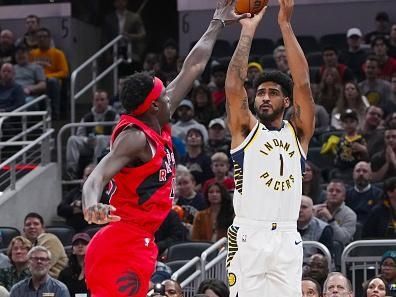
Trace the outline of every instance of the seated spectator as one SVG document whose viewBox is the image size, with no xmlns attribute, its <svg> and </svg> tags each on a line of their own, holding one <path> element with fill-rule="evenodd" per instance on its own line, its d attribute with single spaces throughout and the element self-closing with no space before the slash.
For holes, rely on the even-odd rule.
<svg viewBox="0 0 396 297">
<path fill-rule="evenodd" d="M 346 36 L 347 38 L 348 49 L 341 54 L 340 60 L 348 66 L 352 71 L 357 81 L 362 81 L 364 78 L 364 73 L 362 69 L 362 65 L 363 65 L 368 54 L 367 48 L 363 47 L 363 36 L 361 30 L 358 28 L 350 28 L 347 32 Z"/>
<path fill-rule="evenodd" d="M 6 63 L 1 65 L 0 72 L 0 112 L 8 112 L 12 111 L 21 106 L 25 103 L 25 97 L 24 92 L 22 86 L 15 82 L 15 71 L 13 65 L 9 64 L 10 63 Z"/>
<path fill-rule="evenodd" d="M 385 199 L 378 205 L 373 208 L 369 215 L 367 220 L 363 227 L 362 238 L 372 239 L 375 238 L 381 239 L 388 238 L 396 239 L 396 227 L 394 213 L 396 213 L 396 177 L 394 176 L 384 181 L 384 195 Z"/>
<path fill-rule="evenodd" d="M 342 180 L 331 180 L 327 187 L 326 194 L 326 200 L 324 204 L 315 205 L 314 210 L 315 216 L 329 224 L 333 230 L 333 239 L 339 241 L 345 246 L 351 242 L 355 233 L 356 229 L 357 216 L 349 207 L 345 205 L 345 196 L 346 192 L 345 185 Z"/>
<path fill-rule="evenodd" d="M 96 126 L 90 127 L 78 127 L 76 134 L 69 137 L 66 148 L 66 166 L 68 175 L 72 179 L 76 179 L 80 176 L 81 169 L 80 156 L 92 156 L 90 162 L 96 163 L 97 159 L 108 146 L 109 146 L 111 133 L 113 127 L 111 125 L 105 126 L 100 124 L 100 122 L 110 122 L 116 121 L 119 119 L 119 115 L 115 112 L 109 104 L 109 100 L 107 92 L 102 90 L 95 91 L 93 98 L 91 110 L 81 118 L 81 123 L 95 122 L 99 122 Z"/>
<path fill-rule="evenodd" d="M 336 102 L 338 102 L 342 96 L 342 83 L 341 78 L 335 67 L 328 67 L 324 69 L 319 85 L 318 94 L 316 99 L 316 103 L 322 106 L 326 109 L 327 113 L 330 114 L 336 105 Z"/>
<path fill-rule="evenodd" d="M 323 295 L 327 297 L 330 296 L 354 297 L 354 294 L 350 280 L 340 272 L 331 272 L 327 277 L 323 287 Z"/>
<path fill-rule="evenodd" d="M 187 224 L 192 224 L 197 211 L 203 210 L 207 208 L 207 205 L 204 198 L 200 193 L 195 191 L 195 182 L 194 177 L 188 170 L 187 172 L 183 171 L 183 172 L 178 173 L 176 178 L 177 184 L 176 189 L 177 197 L 176 204 L 183 207 L 184 213 L 184 217 L 183 222 Z"/>
<path fill-rule="evenodd" d="M 158 72 L 159 70 L 159 58 L 157 54 L 152 52 L 148 52 L 145 56 L 143 61 L 142 70 L 145 71 L 149 72 L 151 71 Z"/>
<path fill-rule="evenodd" d="M 248 64 L 247 73 L 247 80 L 252 83 L 254 83 L 257 78 L 263 73 L 263 69 L 261 65 L 259 63 L 255 62 L 251 62 Z"/>
<path fill-rule="evenodd" d="M 381 108 L 376 106 L 369 106 L 366 110 L 365 118 L 360 132 L 363 136 L 367 143 L 367 146 L 370 157 L 374 154 L 383 149 L 384 143 L 384 138 L 381 123 L 384 114 Z"/>
<path fill-rule="evenodd" d="M 13 32 L 7 29 L 3 29 L 0 33 L 0 66 L 1 66 L 6 63 L 13 64 L 15 64 L 15 48 L 14 43 L 15 41 Z"/>
<path fill-rule="evenodd" d="M 385 145 L 383 149 L 372 156 L 371 161 L 372 176 L 374 181 L 382 181 L 388 178 L 396 176 L 396 129 L 394 128 L 385 130 L 384 135 L 384 141 Z"/>
<path fill-rule="evenodd" d="M 43 68 L 39 65 L 34 63 L 29 63 L 29 56 L 28 49 L 25 44 L 20 44 L 16 49 L 15 57 L 17 63 L 14 67 L 15 73 L 15 82 L 22 86 L 26 97 L 25 99 L 27 103 L 32 100 L 37 96 L 45 94 L 46 90 L 46 79 Z"/>
<path fill-rule="evenodd" d="M 167 280 L 171 279 L 171 277 L 172 271 L 170 267 L 164 263 L 157 260 L 154 272 L 150 280 L 149 290 L 153 289 L 153 286 L 156 284 L 160 284 Z"/>
<path fill-rule="evenodd" d="M 390 129 L 396 129 L 396 111 L 388 115 L 386 119 L 385 120 L 385 128 Z"/>
<path fill-rule="evenodd" d="M 165 289 L 165 296 L 179 297 L 183 297 L 183 291 L 180 285 L 177 281 L 170 279 L 169 280 L 165 280 L 162 284 L 164 285 Z"/>
<path fill-rule="evenodd" d="M 192 89 L 191 99 L 194 106 L 194 119 L 200 123 L 207 127 L 211 120 L 217 117 L 217 111 L 215 106 L 213 102 L 211 93 L 208 87 L 204 84 L 200 84 Z"/>
<path fill-rule="evenodd" d="M 211 169 L 214 175 L 214 178 L 207 180 L 202 187 L 202 191 L 205 192 L 208 186 L 213 183 L 217 182 L 223 185 L 229 192 L 233 192 L 235 188 L 235 183 L 233 177 L 230 177 L 229 174 L 230 165 L 228 156 L 222 152 L 217 152 L 211 156 Z"/>
<path fill-rule="evenodd" d="M 7 253 L 11 261 L 11 266 L 0 270 L 0 285 L 4 286 L 8 291 L 10 290 L 13 285 L 22 280 L 30 276 L 30 272 L 27 266 L 28 262 L 28 253 L 32 246 L 31 242 L 27 239 L 21 236 L 15 236 L 11 241 L 7 249 Z"/>
<path fill-rule="evenodd" d="M 28 252 L 28 267 L 31 274 L 31 277 L 24 279 L 13 286 L 10 292 L 10 297 L 40 296 L 48 296 L 51 292 L 54 296 L 65 297 L 70 297 L 67 287 L 61 282 L 50 276 L 49 272 L 51 264 L 51 252 L 46 247 L 40 246 L 35 246 Z"/>
<path fill-rule="evenodd" d="M 45 232 L 44 221 L 41 215 L 34 213 L 30 213 L 25 216 L 24 221 L 24 226 L 23 230 L 25 238 L 29 239 L 33 246 L 41 246 L 48 250 L 50 254 L 49 259 L 49 275 L 52 277 L 57 278 L 61 270 L 62 270 L 66 267 L 68 259 L 64 248 L 61 242 L 57 236 L 53 234 Z"/>
<path fill-rule="evenodd" d="M 191 241 L 208 241 L 215 242 L 222 238 L 227 236 L 227 230 L 232 224 L 234 218 L 234 214 L 231 197 L 226 188 L 220 182 L 216 182 L 209 185 L 204 193 L 204 196 L 207 202 L 208 208 L 197 212 L 194 218 L 192 229 Z"/>
<path fill-rule="evenodd" d="M 215 279 L 207 279 L 203 281 L 202 281 L 199 286 L 197 292 L 197 294 L 205 294 L 205 296 L 216 297 L 229 297 L 230 293 L 228 288 L 225 283 L 219 280 Z"/>
<path fill-rule="evenodd" d="M 380 297 L 384 296 L 385 297 L 389 296 L 393 296 L 395 295 L 390 295 L 390 292 L 389 287 L 387 282 L 383 277 L 379 276 L 375 276 L 363 283 L 363 297 Z"/>
<path fill-rule="evenodd" d="M 29 50 L 34 49 L 38 47 L 38 43 L 37 32 L 39 30 L 40 26 L 40 18 L 36 15 L 28 15 L 25 19 L 25 25 L 26 31 L 22 37 L 18 38 L 17 42 L 16 40 L 16 45 L 19 46 L 22 44 L 26 46 Z"/>
<path fill-rule="evenodd" d="M 377 13 L 375 19 L 375 30 L 372 31 L 365 35 L 365 43 L 370 44 L 375 37 L 378 36 L 385 36 L 387 39 L 389 36 L 389 23 L 390 25 L 389 15 L 385 12 L 382 11 Z"/>
<path fill-rule="evenodd" d="M 206 148 L 208 155 L 212 155 L 217 152 L 222 152 L 230 156 L 230 151 L 231 141 L 229 135 L 227 135 L 227 131 L 225 121 L 221 118 L 216 118 L 211 120 L 208 126 L 208 133 L 209 137 L 208 142 Z"/>
<path fill-rule="evenodd" d="M 305 170 L 302 183 L 302 194 L 311 198 L 314 205 L 324 202 L 325 197 L 325 193 L 321 188 L 322 180 L 319 168 L 316 167 L 312 162 L 308 160 L 305 164 Z"/>
<path fill-rule="evenodd" d="M 328 224 L 321 220 L 315 217 L 313 213 L 313 203 L 311 198 L 303 195 L 301 200 L 301 204 L 300 208 L 299 215 L 297 222 L 297 229 L 301 236 L 304 241 L 316 241 L 324 244 L 329 250 L 331 254 L 333 250 L 333 230 Z M 318 253 L 318 249 L 311 247 L 305 247 L 304 245 L 303 249 L 304 259 L 307 259 L 314 254 Z"/>
<path fill-rule="evenodd" d="M 360 127 L 363 124 L 366 112 L 366 110 L 369 105 L 367 98 L 360 93 L 359 86 L 354 82 L 346 82 L 343 88 L 343 94 L 337 102 L 335 107 L 332 112 L 331 119 L 331 126 L 336 129 L 342 129 L 341 116 L 344 112 L 348 109 L 354 110 L 357 114 Z"/>
<path fill-rule="evenodd" d="M 313 254 L 309 259 L 306 267 L 304 267 L 303 277 L 308 277 L 313 279 L 319 283 L 322 288 L 327 277 L 329 272 L 329 268 L 327 259 L 324 255 L 320 254 Z"/>
<path fill-rule="evenodd" d="M 4 287 L 0 285 L 0 297 L 9 297 L 9 293 Z"/>
<path fill-rule="evenodd" d="M 221 64 L 215 64 L 217 65 L 212 65 L 211 70 L 211 74 L 212 78 L 210 83 L 208 85 L 212 93 L 213 102 L 214 102 L 217 111 L 220 116 L 224 114 L 225 112 L 225 102 L 226 98 L 225 91 L 225 81 L 227 69 L 227 65 Z"/>
<path fill-rule="evenodd" d="M 389 44 L 387 39 L 382 36 L 376 36 L 371 43 L 371 47 L 374 54 L 377 58 L 379 63 L 379 72 L 378 74 L 379 78 L 384 80 L 389 81 L 394 73 L 396 73 L 396 59 L 388 55 Z"/>
<path fill-rule="evenodd" d="M 91 238 L 88 234 L 84 233 L 78 233 L 73 236 L 72 241 L 72 253 L 69 258 L 68 266 L 60 272 L 58 280 L 65 284 L 68 289 L 71 296 L 75 296 L 82 293 L 88 293 L 88 292 L 85 280 L 85 276 L 84 267 L 86 251 L 87 246 Z"/>
<path fill-rule="evenodd" d="M 206 143 L 208 138 L 208 133 L 205 126 L 200 123 L 194 119 L 194 107 L 192 101 L 185 99 L 181 101 L 176 110 L 177 118 L 177 122 L 172 125 L 172 136 L 180 139 L 185 143 L 187 133 L 190 128 L 194 127 L 200 130 L 203 136 L 204 143 Z"/>
<path fill-rule="evenodd" d="M 204 137 L 200 129 L 194 127 L 189 129 L 186 136 L 186 154 L 181 160 L 181 164 L 185 165 L 189 170 L 194 177 L 196 184 L 197 190 L 200 190 L 204 182 L 214 176 L 210 168 L 211 161 L 209 157 L 204 150 Z"/>
<path fill-rule="evenodd" d="M 387 282 L 390 293 L 389 296 L 396 296 L 396 250 L 392 250 L 385 252 L 382 256 L 382 257 L 380 265 L 380 274 L 385 280 Z"/>
<path fill-rule="evenodd" d="M 278 70 L 286 74 L 290 74 L 290 71 L 287 58 L 286 51 L 285 47 L 282 45 L 280 45 L 274 49 L 273 53 L 273 57 L 274 59 Z"/>
<path fill-rule="evenodd" d="M 302 297 L 320 297 L 323 295 L 321 294 L 322 290 L 320 285 L 315 279 L 308 277 L 303 277 L 302 280 L 301 284 L 302 286 Z"/>
<path fill-rule="evenodd" d="M 175 40 L 169 39 L 165 41 L 159 61 L 159 76 L 164 79 L 164 84 L 166 85 L 170 82 L 176 77 L 178 73 L 177 68 L 177 62 L 179 55 L 178 50 L 178 46 Z"/>
<path fill-rule="evenodd" d="M 51 32 L 46 28 L 40 28 L 37 32 L 38 44 L 38 48 L 30 51 L 30 61 L 38 64 L 43 67 L 47 80 L 47 95 L 52 99 L 53 115 L 59 118 L 61 105 L 61 100 L 60 96 L 61 92 L 61 82 L 68 77 L 69 73 L 68 63 L 65 56 L 64 52 L 54 47 L 51 47 Z"/>
<path fill-rule="evenodd" d="M 377 205 L 380 201 L 383 195 L 383 191 L 379 188 L 371 183 L 371 171 L 370 164 L 364 161 L 359 161 L 355 166 L 353 172 L 353 187 L 349 187 L 347 190 L 345 203 L 356 213 L 358 223 L 364 224 L 367 219 L 369 214 L 373 207 Z"/>
<path fill-rule="evenodd" d="M 188 231 L 183 224 L 181 219 L 176 211 L 172 209 L 167 216 L 158 229 L 155 234 L 155 239 L 158 249 L 158 255 L 160 256 L 172 245 L 176 243 L 182 242 L 187 240 Z"/>
</svg>

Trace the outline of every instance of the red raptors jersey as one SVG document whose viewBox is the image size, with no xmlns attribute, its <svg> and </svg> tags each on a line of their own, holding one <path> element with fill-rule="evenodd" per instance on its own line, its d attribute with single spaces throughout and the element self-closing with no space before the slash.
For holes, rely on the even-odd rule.
<svg viewBox="0 0 396 297">
<path fill-rule="evenodd" d="M 175 160 L 172 148 L 171 133 L 169 125 L 164 126 L 160 135 L 144 123 L 129 115 L 122 115 L 120 120 L 113 132 L 111 139 L 111 146 L 117 137 L 126 127 L 133 126 L 145 133 L 147 138 L 155 151 L 154 155 L 150 161 L 137 167 L 125 167 L 113 177 L 108 189 L 110 196 L 110 204 L 116 208 L 114 214 L 120 216 L 122 222 L 130 223 L 152 234 L 158 229 L 170 210 L 174 193 Z"/>
</svg>

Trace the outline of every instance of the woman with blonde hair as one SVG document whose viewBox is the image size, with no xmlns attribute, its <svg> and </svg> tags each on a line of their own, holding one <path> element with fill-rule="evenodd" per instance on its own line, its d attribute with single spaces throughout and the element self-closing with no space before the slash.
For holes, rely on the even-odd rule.
<svg viewBox="0 0 396 297">
<path fill-rule="evenodd" d="M 7 254 L 9 258 L 11 263 L 11 267 L 5 268 L 0 270 L 0 285 L 4 286 L 9 291 L 13 285 L 31 275 L 27 266 L 28 261 L 28 257 L 27 255 L 32 246 L 31 242 L 27 239 L 21 236 L 15 236 L 11 241 L 7 249 Z"/>
</svg>

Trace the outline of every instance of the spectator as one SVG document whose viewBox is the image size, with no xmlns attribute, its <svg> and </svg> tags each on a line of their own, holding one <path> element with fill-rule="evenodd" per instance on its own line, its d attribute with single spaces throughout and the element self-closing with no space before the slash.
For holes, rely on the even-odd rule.
<svg viewBox="0 0 396 297">
<path fill-rule="evenodd" d="M 151 278 L 149 288 L 152 289 L 155 284 L 160 284 L 166 280 L 171 279 L 171 276 L 172 272 L 171 268 L 164 263 L 159 261 L 156 262 L 155 270 Z"/>
<path fill-rule="evenodd" d="M 0 254 L 0 269 L 7 268 L 11 266 L 10 259 L 5 254 L 1 253 Z"/>
<path fill-rule="evenodd" d="M 42 246 L 50 252 L 51 256 L 47 257 L 50 259 L 49 266 L 49 275 L 52 277 L 57 278 L 60 272 L 67 264 L 68 259 L 63 246 L 61 242 L 58 237 L 50 233 L 46 233 L 44 227 L 44 221 L 41 215 L 34 213 L 30 213 L 25 216 L 23 232 L 25 237 L 30 240 L 33 246 Z"/>
<path fill-rule="evenodd" d="M 213 102 L 211 93 L 208 87 L 204 84 L 200 84 L 193 88 L 191 96 L 192 102 L 194 106 L 194 119 L 205 126 L 208 126 L 209 122 L 213 119 L 217 117 L 217 112 L 215 106 Z"/>
<path fill-rule="evenodd" d="M 159 58 L 157 54 L 156 53 L 148 52 L 145 56 L 142 67 L 143 69 L 143 71 L 152 72 L 150 71 L 158 72 L 159 70 Z"/>
<path fill-rule="evenodd" d="M 221 152 L 216 152 L 211 157 L 211 169 L 214 175 L 214 178 L 208 180 L 204 183 L 202 191 L 205 192 L 209 185 L 213 184 L 214 182 L 218 182 L 224 186 L 228 192 L 233 192 L 235 187 L 234 178 L 229 176 L 229 170 L 230 166 L 228 157 L 225 153 Z"/>
<path fill-rule="evenodd" d="M 105 126 L 100 124 L 100 122 L 113 122 L 119 119 L 118 115 L 109 104 L 109 100 L 107 92 L 102 90 L 98 90 L 94 93 L 91 110 L 81 118 L 81 123 L 99 122 L 96 126 L 90 127 L 86 127 L 82 126 L 77 129 L 76 135 L 70 136 L 67 142 L 66 153 L 66 163 L 68 175 L 72 179 L 76 179 L 80 176 L 81 169 L 80 156 L 91 156 L 92 158 L 90 162 L 96 163 L 98 158 L 109 145 L 112 129 L 112 125 Z"/>
<path fill-rule="evenodd" d="M 163 46 L 162 53 L 160 57 L 159 67 L 159 71 L 161 78 L 163 78 L 165 85 L 168 85 L 170 81 L 171 81 L 175 78 L 178 73 L 177 63 L 178 59 L 178 47 L 176 43 L 173 39 L 168 39 L 164 44 Z"/>
<path fill-rule="evenodd" d="M 178 118 L 177 122 L 172 125 L 172 136 L 180 139 L 185 143 L 187 133 L 190 128 L 194 127 L 200 130 L 203 136 L 204 143 L 207 143 L 208 137 L 208 133 L 205 126 L 200 123 L 194 119 L 194 107 L 192 102 L 187 99 L 183 99 L 180 103 L 176 110 L 177 118 Z"/>
<path fill-rule="evenodd" d="M 213 174 L 211 170 L 211 161 L 209 157 L 204 150 L 204 137 L 200 129 L 193 127 L 188 130 L 186 137 L 186 148 L 187 152 L 185 156 L 181 159 L 181 164 L 185 165 L 190 171 L 194 178 L 196 182 L 197 190 L 200 190 L 205 181 L 213 177 Z"/>
<path fill-rule="evenodd" d="M 166 280 L 162 283 L 165 287 L 165 296 L 168 297 L 183 297 L 183 291 L 180 285 L 177 281 L 170 279 L 168 280 Z"/>
<path fill-rule="evenodd" d="M 171 210 L 155 234 L 155 240 L 159 251 L 158 254 L 160 256 L 172 245 L 176 243 L 186 241 L 187 237 L 188 230 L 184 226 L 180 218 L 175 210 Z"/>
<path fill-rule="evenodd" d="M 227 132 L 225 121 L 221 118 L 216 118 L 211 120 L 208 126 L 208 133 L 209 137 L 208 142 L 206 149 L 208 155 L 212 155 L 218 152 L 223 152 L 229 156 L 230 152 L 231 141 L 229 136 Z"/>
<path fill-rule="evenodd" d="M 389 36 L 389 17 L 387 13 L 385 12 L 378 12 L 375 18 L 375 30 L 366 34 L 365 39 L 366 44 L 370 44 L 375 37 L 378 36 L 385 36 L 387 39 Z"/>
<path fill-rule="evenodd" d="M 199 286 L 197 292 L 197 294 L 204 294 L 209 297 L 229 297 L 230 293 L 228 287 L 222 281 L 215 279 L 207 279 L 203 281 L 202 281 Z"/>
<path fill-rule="evenodd" d="M 86 251 L 87 246 L 91 238 L 88 234 L 84 233 L 78 233 L 73 236 L 72 241 L 72 253 L 69 259 L 68 266 L 60 272 L 59 277 L 59 281 L 65 284 L 68 289 L 71 296 L 75 296 L 80 293 L 86 293 L 88 292 L 85 280 L 84 266 Z"/>
<path fill-rule="evenodd" d="M 396 176 L 396 128 L 387 129 L 384 134 L 384 140 L 385 144 L 384 148 L 373 156 L 371 160 L 371 168 L 373 172 L 372 176 L 374 181 L 382 181 L 385 179 Z"/>
<path fill-rule="evenodd" d="M 392 296 L 396 296 L 396 250 L 392 250 L 385 252 L 382 256 L 380 267 L 380 275 L 384 278 L 388 285 L 391 294 L 388 295 Z"/>
<path fill-rule="evenodd" d="M 211 70 L 212 80 L 208 85 L 211 90 L 213 100 L 219 115 L 223 115 L 225 112 L 225 101 L 226 97 L 225 92 L 224 86 L 225 88 L 225 81 L 227 69 L 227 65 L 221 64 L 215 64 L 217 65 L 212 65 Z"/>
<path fill-rule="evenodd" d="M 374 206 L 378 204 L 383 195 L 383 191 L 376 186 L 371 184 L 371 171 L 370 164 L 364 161 L 360 161 L 355 165 L 353 173 L 353 179 L 354 183 L 353 187 L 348 188 L 346 194 L 346 205 L 350 207 L 357 215 L 357 221 L 362 224 L 364 224 L 368 217 L 370 212 Z"/>
<path fill-rule="evenodd" d="M 304 241 L 315 241 L 319 242 L 323 244 L 328 248 L 331 254 L 333 247 L 333 230 L 328 224 L 321 220 L 315 217 L 313 213 L 313 203 L 311 198 L 303 195 L 302 197 L 298 220 L 297 221 L 297 229 L 301 236 Z M 316 248 L 312 247 L 305 247 L 304 245 L 303 249 L 304 255 L 304 259 L 307 259 L 314 254 L 319 252 Z"/>
<path fill-rule="evenodd" d="M 354 295 L 351 283 L 349 279 L 341 273 L 339 272 L 330 272 L 324 284 L 323 289 L 323 295 L 326 297 L 334 296 L 353 297 Z"/>
<path fill-rule="evenodd" d="M 390 57 L 396 58 L 396 23 L 394 23 L 391 28 L 390 36 L 389 41 L 389 48 L 388 53 Z"/>
<path fill-rule="evenodd" d="M 247 80 L 252 83 L 263 73 L 263 69 L 261 65 L 259 63 L 255 62 L 251 62 L 248 64 L 247 73 Z"/>
<path fill-rule="evenodd" d="M 67 287 L 61 282 L 55 279 L 49 275 L 49 272 L 51 260 L 51 252 L 46 248 L 42 246 L 35 246 L 28 252 L 28 266 L 32 276 L 21 281 L 13 286 L 10 292 L 10 297 L 42 296 L 47 296 L 51 293 L 58 297 L 70 297 Z"/>
<path fill-rule="evenodd" d="M 15 41 L 13 32 L 7 29 L 3 29 L 0 33 L 0 66 L 1 66 L 6 63 L 15 64 L 15 48 L 14 43 Z"/>
<path fill-rule="evenodd" d="M 335 67 L 328 67 L 324 69 L 322 77 L 319 85 L 319 89 L 316 103 L 322 106 L 326 109 L 327 113 L 330 114 L 336 105 L 336 102 L 338 102 L 342 96 L 342 82 L 340 76 Z"/>
<path fill-rule="evenodd" d="M 339 101 L 336 102 L 336 105 L 332 112 L 331 121 L 331 126 L 336 129 L 342 129 L 341 116 L 347 109 L 353 109 L 357 114 L 360 127 L 363 124 L 367 107 L 370 105 L 366 97 L 361 94 L 358 84 L 354 82 L 348 82 L 344 84 L 342 97 L 339 98 Z"/>
<path fill-rule="evenodd" d="M 10 63 L 6 63 L 1 66 L 0 71 L 0 112 L 8 112 L 12 111 L 21 106 L 25 103 L 25 97 L 23 89 L 19 84 L 15 82 L 15 71 L 13 65 L 9 64 Z"/>
<path fill-rule="evenodd" d="M 8 292 L 4 287 L 0 285 L 0 297 L 9 297 L 9 293 Z"/>
<path fill-rule="evenodd" d="M 391 91 L 391 85 L 389 81 L 382 80 L 379 76 L 379 62 L 377 57 L 372 55 L 367 57 L 366 62 L 364 66 L 366 76 L 366 80 L 359 83 L 359 87 L 363 95 L 366 96 L 370 105 L 375 105 L 380 107 L 384 110 L 387 110 L 390 101 Z"/>
<path fill-rule="evenodd" d="M 286 74 L 290 75 L 290 71 L 287 58 L 285 47 L 282 45 L 280 45 L 274 49 L 273 53 L 273 57 L 275 61 L 277 69 L 278 70 Z"/>
<path fill-rule="evenodd" d="M 302 283 L 302 297 L 320 297 L 323 295 L 321 294 L 322 290 L 320 285 L 315 279 L 308 277 L 303 277 L 302 280 L 301 285 Z"/>
<path fill-rule="evenodd" d="M 374 207 L 370 213 L 366 222 L 364 226 L 363 225 L 362 237 L 369 239 L 375 238 L 382 239 L 387 238 L 396 239 L 396 226 L 395 222 L 394 213 L 396 213 L 396 178 L 394 174 L 394 176 L 384 181 L 384 193 L 385 199 L 378 205 Z"/>
<path fill-rule="evenodd" d="M 51 47 L 51 33 L 49 29 L 45 28 L 40 28 L 37 32 L 38 44 L 38 48 L 30 51 L 30 61 L 38 64 L 43 67 L 47 80 L 47 95 L 52 99 L 53 115 L 58 118 L 60 114 L 61 102 L 60 93 L 62 80 L 66 79 L 69 74 L 68 62 L 67 61 L 64 52 L 54 47 Z"/>
<path fill-rule="evenodd" d="M 16 49 L 15 57 L 17 63 L 14 67 L 15 73 L 15 81 L 23 87 L 26 102 L 33 100 L 37 96 L 45 94 L 46 90 L 46 79 L 43 68 L 39 65 L 35 63 L 30 63 L 29 60 L 28 48 L 22 42 Z"/>
<path fill-rule="evenodd" d="M 362 46 L 363 39 L 362 38 L 363 36 L 361 30 L 358 28 L 350 28 L 347 32 L 346 36 L 347 38 L 348 50 L 342 53 L 340 58 L 352 71 L 357 81 L 360 81 L 364 79 L 364 74 L 362 70 L 362 66 L 364 63 L 367 56 L 367 49 Z"/>
<path fill-rule="evenodd" d="M 376 276 L 366 281 L 363 286 L 363 297 L 382 297 L 391 296 L 387 281 L 382 277 L 380 276 Z"/>
<path fill-rule="evenodd" d="M 315 254 L 310 257 L 307 265 L 303 274 L 303 277 L 309 277 L 313 279 L 319 283 L 322 288 L 328 275 L 329 271 L 328 261 L 326 257 L 324 255 L 320 254 Z"/>
<path fill-rule="evenodd" d="M 389 46 L 388 41 L 385 37 L 381 36 L 376 36 L 371 43 L 372 50 L 378 60 L 379 64 L 379 78 L 385 80 L 389 81 L 394 73 L 396 73 L 396 59 L 392 58 L 393 57 L 388 56 L 388 52 Z"/>
<path fill-rule="evenodd" d="M 25 19 L 25 25 L 26 31 L 23 36 L 19 38 L 16 42 L 16 46 L 24 45 L 30 50 L 38 48 L 38 40 L 37 33 L 40 27 L 41 27 L 41 23 L 40 18 L 36 15 L 28 15 Z M 54 47 L 54 42 L 51 38 L 51 47 Z"/>
<path fill-rule="evenodd" d="M 232 223 L 234 218 L 234 213 L 232 205 L 232 201 L 229 193 L 225 187 L 219 182 L 216 182 L 209 185 L 204 193 L 205 198 L 208 206 L 205 210 L 199 211 L 196 214 L 193 222 L 191 239 L 194 241 L 208 241 L 215 242 L 220 239 L 227 236 L 227 230 Z"/>
<path fill-rule="evenodd" d="M 133 52 L 132 59 L 141 62 L 143 53 L 145 49 L 146 37 L 146 31 L 141 16 L 137 13 L 132 12 L 127 9 L 128 4 L 128 0 L 113 0 L 113 4 L 115 8 L 115 11 L 106 16 L 103 29 L 104 43 L 108 43 L 119 35 L 122 35 L 128 39 L 128 41 L 133 43 Z M 119 54 L 124 56 L 127 52 L 127 43 L 125 42 L 119 49 Z"/>
<path fill-rule="evenodd" d="M 32 246 L 31 242 L 27 239 L 21 236 L 15 236 L 11 241 L 8 247 L 7 252 L 8 256 L 11 261 L 11 266 L 0 270 L 0 285 L 4 286 L 8 291 L 10 290 L 13 285 L 22 280 L 23 280 L 31 275 L 27 266 L 28 262 L 28 253 Z"/>
<path fill-rule="evenodd" d="M 383 148 L 384 144 L 384 139 L 383 132 L 381 129 L 381 122 L 383 118 L 383 112 L 381 108 L 376 106 L 371 106 L 366 109 L 366 113 L 364 122 L 362 126 L 361 133 L 366 141 L 369 154 L 371 156 L 379 151 Z"/>
<path fill-rule="evenodd" d="M 357 218 L 355 213 L 349 207 L 345 205 L 345 196 L 346 192 L 345 185 L 342 180 L 331 180 L 327 187 L 325 203 L 321 204 L 315 206 L 315 216 L 329 224 L 333 230 L 333 239 L 339 241 L 345 246 L 352 241 L 356 228 L 356 224 Z"/>
<path fill-rule="evenodd" d="M 302 194 L 311 198 L 314 205 L 324 202 L 325 197 L 325 193 L 321 188 L 322 181 L 320 172 L 319 168 L 315 166 L 312 162 L 308 160 L 305 164 L 305 170 L 302 183 Z"/>
</svg>

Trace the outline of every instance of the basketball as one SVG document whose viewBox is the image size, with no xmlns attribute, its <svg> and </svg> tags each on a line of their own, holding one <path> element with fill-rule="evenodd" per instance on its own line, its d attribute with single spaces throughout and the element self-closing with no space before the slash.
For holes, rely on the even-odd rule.
<svg viewBox="0 0 396 297">
<path fill-rule="evenodd" d="M 237 0 L 235 6 L 235 12 L 238 14 L 248 13 L 255 14 L 259 13 L 268 3 L 269 0 Z"/>
</svg>

